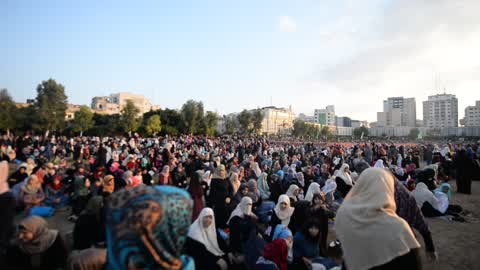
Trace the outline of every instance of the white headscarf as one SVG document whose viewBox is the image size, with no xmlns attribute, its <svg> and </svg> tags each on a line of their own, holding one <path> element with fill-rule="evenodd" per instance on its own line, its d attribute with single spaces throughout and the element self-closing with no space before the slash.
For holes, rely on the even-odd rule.
<svg viewBox="0 0 480 270">
<path fill-rule="evenodd" d="M 290 185 L 286 193 L 286 195 L 290 198 L 294 198 L 296 202 L 297 199 L 297 196 L 294 194 L 297 189 L 298 191 L 299 187 L 297 185 L 293 184 L 291 185 Z"/>
<path fill-rule="evenodd" d="M 290 206 L 290 200 L 288 196 L 284 194 L 278 198 L 278 201 L 275 208 L 274 207 L 274 211 L 277 216 L 281 221 L 281 224 L 288 226 L 290 221 L 290 219 L 294 211 L 294 208 Z M 280 204 L 282 203 L 286 203 L 287 204 L 287 208 L 285 210 L 281 210 Z"/>
<path fill-rule="evenodd" d="M 378 159 L 374 165 L 375 168 L 380 168 L 384 169 L 385 167 L 383 161 L 384 160 Z"/>
<path fill-rule="evenodd" d="M 220 248 L 217 241 L 217 235 L 216 230 L 214 213 L 211 208 L 203 208 L 198 217 L 190 227 L 188 233 L 188 237 L 200 243 L 202 243 L 209 252 L 216 256 L 223 256 L 224 252 Z M 209 227 L 205 228 L 203 225 L 203 218 L 207 216 L 212 216 L 212 223 Z"/>
<path fill-rule="evenodd" d="M 429 202 L 433 208 L 437 209 L 438 210 L 439 209 L 439 205 L 438 201 L 434 195 L 428 188 L 425 183 L 421 182 L 416 185 L 415 191 L 414 189 L 411 194 L 415 199 L 417 203 L 417 206 L 421 209 L 423 205 L 425 202 Z"/>
<path fill-rule="evenodd" d="M 364 270 L 387 263 L 395 258 L 406 254 L 412 249 L 420 247 L 408 223 L 396 214 L 396 206 L 394 196 L 394 179 L 392 175 L 383 169 L 375 168 L 368 168 L 360 176 L 356 185 L 352 188 L 339 209 L 336 218 L 335 230 L 342 245 L 345 261 L 348 269 L 359 270 Z"/>
<path fill-rule="evenodd" d="M 259 177 L 260 176 L 262 172 L 260 168 L 258 163 L 256 162 L 254 162 L 252 169 L 255 174 L 256 177 Z"/>
<path fill-rule="evenodd" d="M 317 193 L 321 193 L 320 185 L 317 183 L 314 182 L 309 185 L 305 198 L 306 201 L 312 201 L 315 194 Z"/>
<path fill-rule="evenodd" d="M 231 215 L 227 223 L 229 223 L 232 218 L 236 216 L 243 218 L 245 216 L 251 216 L 256 217 L 256 216 L 252 211 L 252 206 L 253 202 L 251 198 L 247 196 L 244 196 L 231 214 Z"/>
<path fill-rule="evenodd" d="M 440 213 L 445 213 L 448 208 L 449 204 L 449 202 L 448 195 L 440 191 L 436 191 L 435 190 L 434 195 L 438 202 L 438 211 L 442 212 Z"/>
<path fill-rule="evenodd" d="M 345 169 L 349 168 L 349 165 L 345 163 L 343 163 L 341 167 L 338 171 L 336 175 L 336 177 L 338 177 L 342 179 L 347 185 L 352 186 L 353 186 L 353 182 L 351 176 L 349 174 L 345 173 Z"/>
<path fill-rule="evenodd" d="M 230 177 L 230 182 L 232 185 L 234 195 L 238 190 L 241 184 L 240 180 L 239 182 L 239 177 L 238 173 L 234 172 L 233 172 Z"/>
<path fill-rule="evenodd" d="M 322 192 L 326 194 L 330 193 L 335 191 L 337 187 L 336 181 L 332 179 L 328 179 L 325 183 L 324 187 L 322 188 Z"/>
</svg>

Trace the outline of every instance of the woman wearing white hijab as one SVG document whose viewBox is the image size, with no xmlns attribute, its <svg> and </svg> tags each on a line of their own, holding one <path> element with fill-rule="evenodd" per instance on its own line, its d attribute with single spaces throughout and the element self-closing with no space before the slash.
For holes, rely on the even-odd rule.
<svg viewBox="0 0 480 270">
<path fill-rule="evenodd" d="M 300 191 L 300 189 L 297 185 L 293 184 L 292 185 L 291 184 L 285 194 L 289 197 L 291 204 L 295 205 L 294 204 L 298 201 L 298 195 Z"/>
<path fill-rule="evenodd" d="M 353 185 L 353 181 L 349 173 L 349 165 L 345 163 L 344 163 L 335 175 L 335 179 L 337 186 L 338 191 L 339 191 L 342 196 L 343 197 L 347 197 L 346 196 L 352 187 Z"/>
<path fill-rule="evenodd" d="M 394 179 L 391 173 L 385 170 L 377 168 L 369 168 L 361 174 L 356 184 L 345 199 L 337 214 L 335 228 L 338 238 L 342 244 L 345 262 L 349 270 L 384 269 L 421 269 L 420 257 L 418 251 L 420 246 L 407 222 L 396 214 L 396 206 L 394 198 Z"/>
<path fill-rule="evenodd" d="M 314 182 L 309 185 L 308 190 L 304 199 L 307 201 L 311 202 L 312 201 L 315 194 L 319 194 L 321 193 L 321 189 L 319 184 Z"/>
<path fill-rule="evenodd" d="M 294 212 L 295 208 L 291 207 L 290 204 L 290 200 L 288 196 L 284 194 L 279 196 L 279 198 L 277 203 L 274 209 L 272 217 L 270 221 L 270 225 L 273 232 L 275 229 L 276 225 L 281 224 L 285 225 L 287 227 L 289 226 L 290 220 Z"/>
<path fill-rule="evenodd" d="M 244 244 L 248 239 L 252 230 L 255 230 L 257 217 L 252 211 L 253 202 L 251 198 L 245 195 L 232 213 L 228 222 L 230 229 L 230 244 L 231 250 L 235 253 L 239 254 L 243 253 Z"/>
<path fill-rule="evenodd" d="M 384 163 L 382 159 L 378 159 L 374 165 L 375 168 L 379 168 L 383 169 L 385 168 Z"/>
<path fill-rule="evenodd" d="M 233 190 L 233 194 L 236 194 L 241 184 L 240 180 L 239 179 L 239 174 L 236 172 L 232 172 L 230 178 L 230 182 L 232 186 Z"/>
<path fill-rule="evenodd" d="M 203 208 L 198 217 L 189 228 L 186 246 L 187 254 L 194 258 L 196 269 L 227 269 L 227 263 L 223 257 L 225 254 L 220 246 L 226 247 L 224 242 L 218 242 L 224 239 L 220 236 L 219 236 L 216 230 L 214 213 L 211 208 Z"/>
<path fill-rule="evenodd" d="M 325 183 L 325 184 L 321 191 L 325 194 L 325 199 L 329 207 L 332 207 L 335 200 L 334 194 L 336 189 L 337 189 L 337 185 L 334 179 L 328 179 Z"/>
<path fill-rule="evenodd" d="M 422 214 L 426 217 L 430 217 L 439 216 L 443 215 L 440 210 L 441 209 L 441 205 L 439 201 L 432 191 L 430 191 L 425 183 L 421 182 L 416 185 L 415 191 L 414 189 L 411 194 L 415 198 L 418 207 L 422 210 Z"/>
</svg>

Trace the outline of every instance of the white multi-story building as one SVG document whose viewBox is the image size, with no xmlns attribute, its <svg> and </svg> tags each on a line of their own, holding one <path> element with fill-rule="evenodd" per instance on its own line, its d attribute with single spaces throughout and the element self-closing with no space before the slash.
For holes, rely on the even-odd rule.
<svg viewBox="0 0 480 270">
<path fill-rule="evenodd" d="M 416 107 L 415 98 L 391 97 L 383 101 L 383 112 L 377 112 L 377 126 L 399 126 L 416 127 Z"/>
<path fill-rule="evenodd" d="M 430 128 L 458 127 L 458 100 L 455 95 L 449 94 L 437 94 L 439 95 L 429 96 L 427 101 L 423 101 L 423 119 L 425 127 Z"/>
<path fill-rule="evenodd" d="M 151 110 L 155 110 L 159 108 L 158 106 L 152 106 L 149 100 L 142 95 L 138 94 L 134 94 L 123 92 L 120 93 L 116 93 L 109 96 L 95 97 L 92 100 L 91 108 L 96 111 L 107 114 L 119 114 L 125 105 L 127 100 L 131 100 L 140 111 L 140 115 Z"/>
<path fill-rule="evenodd" d="M 317 123 L 319 123 L 322 125 L 336 126 L 335 110 L 333 105 L 329 105 L 324 109 L 315 109 L 314 112 L 314 117 Z"/>
<path fill-rule="evenodd" d="M 294 113 L 292 112 L 291 108 L 285 109 L 287 108 L 279 108 L 272 106 L 266 107 L 260 109 L 263 113 L 264 117 L 263 119 L 261 133 L 269 135 L 282 133 L 284 134 L 289 133 L 293 129 L 293 125 L 295 117 Z"/>
<path fill-rule="evenodd" d="M 465 111 L 464 126 L 467 127 L 480 127 L 480 101 L 476 101 L 475 106 L 470 106 L 466 107 Z"/>
</svg>

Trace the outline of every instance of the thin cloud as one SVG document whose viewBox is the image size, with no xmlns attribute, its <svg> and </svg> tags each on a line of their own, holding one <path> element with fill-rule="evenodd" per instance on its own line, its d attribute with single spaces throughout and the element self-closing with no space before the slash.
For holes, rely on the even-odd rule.
<svg viewBox="0 0 480 270">
<path fill-rule="evenodd" d="M 295 21 L 292 17 L 288 16 L 280 16 L 279 19 L 279 29 L 283 32 L 296 32 L 297 28 L 297 25 Z"/>
</svg>

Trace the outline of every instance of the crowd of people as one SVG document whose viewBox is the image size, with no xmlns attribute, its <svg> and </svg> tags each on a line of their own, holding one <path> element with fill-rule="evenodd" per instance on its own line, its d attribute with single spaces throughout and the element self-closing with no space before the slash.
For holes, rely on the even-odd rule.
<svg viewBox="0 0 480 270">
<path fill-rule="evenodd" d="M 456 181 L 457 193 L 471 194 L 471 180 L 478 177 L 480 150 L 478 143 L 401 143 L 368 141 L 335 143 L 269 140 L 261 137 L 215 137 L 191 136 L 143 138 L 136 134 L 129 137 L 92 137 L 32 136 L 28 134 L 22 136 L 4 135 L 0 140 L 0 263 L 16 269 L 291 269 L 422 269 L 419 253 L 420 244 L 412 230 L 418 230 L 424 241 L 427 258 L 436 259 L 435 245 L 425 217 L 443 217 L 460 222 L 475 221 L 470 212 L 451 202 L 452 190 L 449 182 Z M 47 219 L 57 211 L 71 211 L 68 218 L 74 225 L 71 244 L 56 230 L 49 229 Z M 21 221 L 14 223 L 14 215 L 23 215 Z"/>
</svg>

